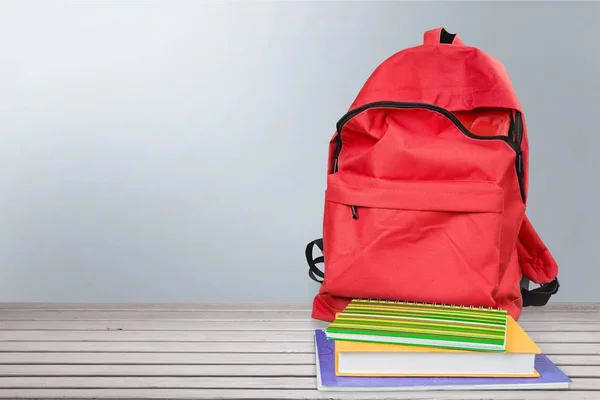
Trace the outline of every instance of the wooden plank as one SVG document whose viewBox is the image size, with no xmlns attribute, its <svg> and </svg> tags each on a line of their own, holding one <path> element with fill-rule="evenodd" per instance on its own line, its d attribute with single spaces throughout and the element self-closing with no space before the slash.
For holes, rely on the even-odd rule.
<svg viewBox="0 0 600 400">
<path fill-rule="evenodd" d="M 600 355 L 596 354 L 589 355 L 585 354 L 579 355 L 562 355 L 558 354 L 556 355 L 551 355 L 549 356 L 552 361 L 558 365 L 564 366 L 569 365 L 593 365 L 600 366 Z"/>
<path fill-rule="evenodd" d="M 55 388 L 71 389 L 80 388 L 116 388 L 120 389 L 129 388 L 146 388 L 150 389 L 167 388 L 221 389 L 225 388 L 234 389 L 314 389 L 316 385 L 315 378 L 309 377 L 183 377 L 42 377 L 0 377 L 0 388 L 4 389 L 13 388 L 42 388 L 46 389 Z M 571 384 L 572 390 L 600 390 L 600 378 L 573 378 Z"/>
<path fill-rule="evenodd" d="M 0 321 L 0 330 L 71 330 L 75 331 L 86 330 L 163 331 L 289 331 L 308 331 L 312 332 L 316 329 L 325 329 L 329 323 L 314 320 L 300 321 L 242 321 L 238 322 L 226 321 L 184 320 L 162 320 L 158 323 L 152 320 L 129 320 L 113 321 L 91 320 L 57 321 Z M 596 325 L 600 332 L 600 323 Z M 570 330 L 562 326 L 562 330 Z"/>
<path fill-rule="evenodd" d="M 248 364 L 273 365 L 282 364 L 290 365 L 301 364 L 315 364 L 315 353 L 137 353 L 115 352 L 111 353 L 97 352 L 10 352 L 8 353 L 0 353 L 0 365 L 35 364 L 110 364 L 114 365 L 125 364 L 170 364 L 189 365 L 210 364 L 215 365 Z"/>
<path fill-rule="evenodd" d="M 312 310 L 312 302 L 288 302 L 284 303 L 260 302 L 245 303 L 233 302 L 226 303 L 212 302 L 193 303 L 185 302 L 165 303 L 143 302 L 129 302 L 125 303 L 101 302 L 0 302 L 0 310 L 74 310 L 103 310 L 107 311 L 132 310 L 170 311 L 187 310 L 287 310 L 291 309 L 300 310 Z M 552 302 L 541 308 L 524 308 L 523 314 L 549 311 L 558 312 L 589 311 L 600 311 L 600 302 Z"/>
<path fill-rule="evenodd" d="M 275 365 L 279 364 L 292 365 L 301 364 L 310 365 L 315 363 L 314 353 L 119 353 L 89 352 L 12 352 L 10 353 L 0 353 L 0 365 L 34 364 L 109 364 L 113 365 L 128 364 L 150 364 L 161 365 L 168 364 L 191 365 L 206 364 L 217 365 L 246 364 Z M 561 366 L 574 366 L 583 365 L 600 366 L 600 355 L 587 355 L 550 355 L 552 361 Z"/>
<path fill-rule="evenodd" d="M 286 343 L 278 342 L 269 343 L 261 342 L 243 342 L 237 343 L 215 342 L 0 342 L 0 351 L 7 352 L 66 352 L 147 352 L 170 353 L 314 353 L 314 344 L 307 342 L 290 342 Z M 546 354 L 575 355 L 595 355 L 600 354 L 600 344 L 596 343 L 538 343 L 541 348 Z"/>
<path fill-rule="evenodd" d="M 218 389 L 222 388 L 255 389 L 314 389 L 316 385 L 315 378 L 311 377 L 186 377 L 43 377 L 0 377 L 0 388 L 124 388 L 173 388 Z M 574 390 L 600 390 L 600 378 L 574 378 L 571 385 Z"/>
<path fill-rule="evenodd" d="M 568 376 L 572 379 L 577 378 L 600 378 L 600 366 L 596 365 L 566 365 L 564 366 L 560 366 L 561 370 Z"/>
<path fill-rule="evenodd" d="M 311 313 L 307 310 L 274 310 L 270 311 L 260 310 L 249 310 L 245 311 L 231 310 L 216 310 L 208 311 L 198 310 L 158 311 L 93 311 L 29 310 L 12 310 L 0 310 L 0 320 L 50 320 L 54 321 L 71 320 L 181 320 L 215 319 L 218 320 L 270 320 L 274 321 L 281 320 L 292 320 L 307 321 L 311 319 Z"/>
<path fill-rule="evenodd" d="M 9 353 L 0 353 L 0 364 L 90 364 L 177 364 L 181 365 L 210 364 L 259 364 L 263 365 L 274 364 L 285 364 L 289 365 L 302 364 L 313 364 L 315 360 L 313 353 L 125 353 L 83 352 L 13 352 Z M 551 360 L 561 366 L 578 365 L 600 365 L 600 355 L 550 355 Z"/>
<path fill-rule="evenodd" d="M 158 341 L 167 342 L 171 341 L 184 342 L 225 342 L 229 343 L 236 342 L 310 342 L 314 342 L 314 333 L 310 331 L 184 331 L 120 331 L 116 330 L 94 331 L 72 331 L 68 330 L 60 331 L 6 331 L 0 331 L 0 341 L 133 341 L 137 342 Z M 538 343 L 560 342 L 577 343 L 600 343 L 600 336 L 595 332 L 530 332 L 530 337 Z"/>
<path fill-rule="evenodd" d="M 600 322 L 600 312 L 594 311 L 588 311 L 590 312 L 582 311 L 560 312 L 544 311 L 546 312 L 524 313 L 519 320 L 520 323 L 531 322 L 548 322 L 556 325 L 565 322 L 581 323 L 582 321 L 593 322 Z"/>
<path fill-rule="evenodd" d="M 19 376 L 23 377 L 38 376 L 54 376 L 73 377 L 78 376 L 101 377 L 127 377 L 131 376 L 142 377 L 150 376 L 171 377 L 236 377 L 240 376 L 247 377 L 316 377 L 315 364 L 272 365 L 250 364 L 228 365 L 224 364 L 212 365 L 134 365 L 130 364 L 122 365 L 64 365 L 58 364 L 12 365 L 0 365 L 0 377 Z M 569 376 L 573 378 L 600 378 L 600 366 L 584 365 L 586 366 L 561 366 L 562 370 Z"/>
<path fill-rule="evenodd" d="M 2 309 L 0 313 L 0 320 L 48 320 L 52 321 L 75 320 L 194 320 L 202 319 L 219 320 L 247 320 L 270 321 L 288 320 L 297 321 L 307 321 L 312 320 L 310 310 L 249 310 L 245 311 L 233 310 L 213 310 L 206 311 L 202 310 L 152 311 L 145 310 L 137 311 L 96 311 L 24 310 Z M 563 322 L 578 322 L 585 321 L 600 322 L 600 312 L 593 310 L 591 311 L 572 311 L 568 312 L 558 311 L 542 311 L 524 314 L 520 320 L 527 322 L 551 322 L 555 324 Z"/>
<path fill-rule="evenodd" d="M 68 351 L 109 352 L 160 352 L 183 353 L 315 353 L 314 344 L 307 342 L 241 342 L 237 343 L 217 342 L 0 342 L 0 347 L 6 351 Z"/>
<path fill-rule="evenodd" d="M 476 399 L 507 400 L 521 400 L 525 399 L 538 400 L 597 400 L 599 396 L 598 392 L 574 390 L 532 391 L 500 391 L 416 392 L 392 392 L 388 393 L 380 392 L 320 392 L 314 389 L 283 390 L 279 389 L 0 389 L 0 399 L 33 399 L 40 400 L 61 398 L 62 399 L 123 399 L 134 400 L 149 399 L 199 399 L 257 399 L 295 399 L 318 400 L 322 399 L 335 400 L 403 400 L 408 399 L 423 400 L 427 399 L 446 400 L 457 399 L 472 400 Z"/>
<path fill-rule="evenodd" d="M 0 377 L 15 376 L 89 376 L 93 377 L 112 376 L 142 376 L 183 377 L 190 376 L 197 377 L 225 376 L 234 377 L 239 376 L 258 377 L 265 376 L 278 377 L 282 376 L 293 377 L 316 377 L 315 364 L 271 365 L 251 364 L 227 365 L 223 364 L 217 365 L 99 365 L 65 365 L 49 364 L 38 365 L 0 365 Z M 579 376 L 588 376 L 591 372 L 588 366 L 568 367 L 582 370 Z"/>
<path fill-rule="evenodd" d="M 545 354 L 552 355 L 595 355 L 600 354 L 600 345 L 595 343 L 538 343 L 538 345 Z"/>
<path fill-rule="evenodd" d="M 40 320 L 36 321 L 28 320 L 12 320 L 10 321 L 0 321 L 0 330 L 84 330 L 165 331 L 292 331 L 314 331 L 314 329 L 323 329 L 329 326 L 327 322 L 314 320 L 300 321 L 230 321 L 222 320 L 218 321 L 196 320 L 161 320 L 159 324 L 153 320 L 119 320 L 115 321 L 93 320 L 56 321 Z M 527 332 L 567 331 L 588 332 L 600 332 L 600 322 L 570 322 L 562 323 L 558 326 L 551 322 L 529 322 L 525 321 L 520 324 Z"/>
<path fill-rule="evenodd" d="M 255 321 L 242 321 L 238 322 L 226 321 L 184 320 L 163 320 L 158 324 L 152 320 L 131 320 L 113 321 L 91 320 L 59 321 L 34 321 L 30 320 L 24 321 L 0 321 L 0 330 L 71 330 L 75 331 L 88 330 L 161 331 L 286 331 L 290 330 L 305 331 L 313 331 L 314 329 L 325 328 L 328 324 L 321 321 Z"/>
<path fill-rule="evenodd" d="M 58 302 L 54 303 L 38 302 L 0 302 L 0 310 L 12 310 L 21 311 L 26 310 L 49 311 L 87 311 L 91 310 L 112 311 L 136 311 L 140 310 L 157 311 L 212 311 L 233 310 L 237 311 L 254 310 L 299 310 L 310 311 L 312 308 L 312 304 L 307 302 L 287 303 L 275 303 L 263 302 L 241 303 L 237 302 L 231 303 L 138 303 L 134 302 L 122 303 L 88 303 L 84 302 L 78 303 L 64 303 Z"/>
<path fill-rule="evenodd" d="M 541 311 L 558 311 L 562 312 L 585 311 L 591 311 L 600 312 L 600 302 L 551 302 L 545 306 L 541 307 L 525 307 L 522 313 L 524 314 L 535 313 Z"/>
<path fill-rule="evenodd" d="M 67 330 L 63 331 L 0 331 L 0 341 L 119 341 L 132 341 L 139 342 L 156 341 L 167 342 L 171 341 L 192 342 L 225 342 L 229 343 L 242 341 L 251 342 L 314 342 L 314 334 L 309 331 L 227 331 L 223 332 L 213 331 L 98 331 L 74 331 Z"/>
<path fill-rule="evenodd" d="M 227 388 L 260 389 L 264 388 L 283 389 L 312 389 L 317 386 L 314 377 L 276 377 L 42 377 L 0 377 L 0 388 L 194 388 L 198 389 L 207 388 Z"/>
<path fill-rule="evenodd" d="M 307 342 L 274 342 L 270 343 L 262 342 L 241 342 L 237 343 L 217 342 L 0 342 L 0 351 L 5 352 L 124 352 L 191 353 L 314 353 L 314 344 Z M 540 348 L 547 354 L 552 355 L 600 355 L 600 343 L 539 343 Z"/>
<path fill-rule="evenodd" d="M 552 332 L 529 332 L 530 337 L 539 344 L 546 343 L 586 343 L 591 343 L 600 342 L 600 335 L 596 332 L 582 331 L 584 332 L 576 331 L 563 332 L 559 331 L 554 331 Z"/>
</svg>

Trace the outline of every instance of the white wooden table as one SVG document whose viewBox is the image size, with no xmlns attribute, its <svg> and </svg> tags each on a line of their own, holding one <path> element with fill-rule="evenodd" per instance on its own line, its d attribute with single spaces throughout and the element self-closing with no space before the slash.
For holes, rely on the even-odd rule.
<svg viewBox="0 0 600 400">
<path fill-rule="evenodd" d="M 0 398 L 32 398 L 207 399 L 339 399 L 409 398 L 462 399 L 600 399 L 600 304 L 555 304 L 537 309 L 526 309 L 520 322 L 541 347 L 573 380 L 570 390 L 562 391 L 445 392 L 415 393 L 351 393 L 317 392 L 315 380 L 313 330 L 327 324 L 310 319 L 310 305 L 304 304 L 68 304 L 0 303 Z"/>
</svg>

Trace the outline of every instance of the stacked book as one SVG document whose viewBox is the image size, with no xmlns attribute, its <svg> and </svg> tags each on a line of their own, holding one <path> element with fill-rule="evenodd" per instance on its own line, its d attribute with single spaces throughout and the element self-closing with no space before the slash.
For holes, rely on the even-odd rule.
<svg viewBox="0 0 600 400">
<path fill-rule="evenodd" d="M 421 390 L 491 390 L 524 389 L 565 389 L 571 381 L 540 349 L 520 325 L 505 310 L 416 303 L 355 299 L 345 308 L 326 329 L 315 331 L 315 341 L 318 389 L 324 391 L 398 391 Z"/>
</svg>

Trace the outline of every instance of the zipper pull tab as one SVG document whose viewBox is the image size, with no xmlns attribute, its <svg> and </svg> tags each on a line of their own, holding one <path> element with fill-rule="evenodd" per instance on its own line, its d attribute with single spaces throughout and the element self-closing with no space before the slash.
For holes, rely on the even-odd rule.
<svg viewBox="0 0 600 400">
<path fill-rule="evenodd" d="M 518 175 L 521 176 L 522 176 L 523 172 L 523 164 L 522 153 L 520 152 L 518 152 L 516 156 L 517 170 Z"/>
<path fill-rule="evenodd" d="M 355 206 L 350 206 L 352 214 L 352 218 L 356 220 L 357 219 L 358 219 L 357 211 Z"/>
</svg>

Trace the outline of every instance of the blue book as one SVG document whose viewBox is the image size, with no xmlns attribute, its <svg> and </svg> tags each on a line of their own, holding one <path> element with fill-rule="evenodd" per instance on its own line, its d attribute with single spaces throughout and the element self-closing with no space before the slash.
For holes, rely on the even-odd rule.
<svg viewBox="0 0 600 400">
<path fill-rule="evenodd" d="M 371 377 L 335 376 L 335 365 L 334 340 L 328 340 L 324 331 L 317 328 L 315 332 L 315 349 L 317 368 L 317 385 L 319 391 L 407 391 L 462 390 L 519 390 L 530 389 L 535 390 L 546 389 L 567 389 L 571 381 L 545 354 L 537 354 L 535 360 L 535 368 L 540 376 L 535 378 L 507 378 L 471 377 L 467 378 L 457 377 Z"/>
</svg>

